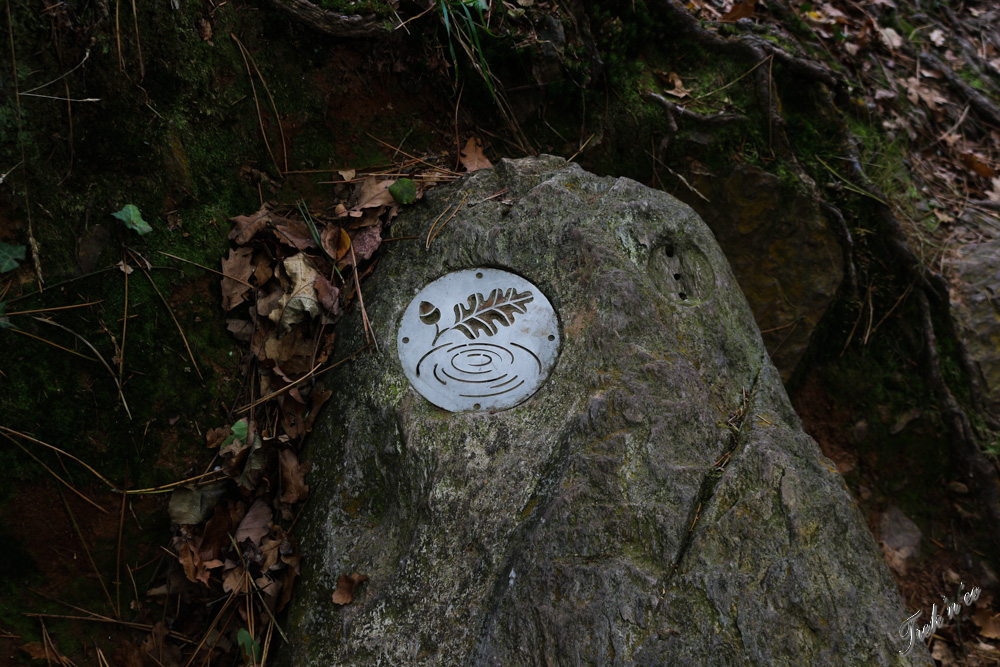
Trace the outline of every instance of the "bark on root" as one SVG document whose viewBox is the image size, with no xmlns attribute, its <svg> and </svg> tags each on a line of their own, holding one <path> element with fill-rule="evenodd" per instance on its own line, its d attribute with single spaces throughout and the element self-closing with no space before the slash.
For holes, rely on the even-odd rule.
<svg viewBox="0 0 1000 667">
<path fill-rule="evenodd" d="M 270 5 L 288 13 L 299 22 L 321 32 L 335 37 L 348 38 L 364 38 L 383 37 L 391 33 L 384 20 L 374 15 L 364 16 L 342 14 L 323 9 L 307 0 L 266 0 Z"/>
</svg>

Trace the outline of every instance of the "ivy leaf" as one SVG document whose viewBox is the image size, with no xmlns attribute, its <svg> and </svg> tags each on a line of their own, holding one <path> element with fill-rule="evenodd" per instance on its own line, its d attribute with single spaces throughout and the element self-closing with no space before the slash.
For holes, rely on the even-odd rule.
<svg viewBox="0 0 1000 667">
<path fill-rule="evenodd" d="M 408 178 L 400 178 L 388 188 L 389 192 L 396 201 L 401 204 L 412 204 L 416 198 L 416 193 L 415 182 Z"/>
<path fill-rule="evenodd" d="M 245 442 L 248 434 L 248 423 L 247 419 L 242 419 L 232 425 L 231 429 L 232 433 L 218 446 L 221 450 L 230 444 L 235 440 L 240 440 L 241 442 Z"/>
<path fill-rule="evenodd" d="M 24 260 L 26 256 L 26 245 L 12 245 L 5 243 L 0 243 L 0 272 L 7 272 L 18 268 L 19 264 L 19 260 Z"/>
<path fill-rule="evenodd" d="M 124 222 L 125 226 L 141 235 L 151 232 L 152 228 L 141 216 L 139 209 L 134 204 L 127 204 L 119 211 L 112 214 L 115 217 Z"/>
<path fill-rule="evenodd" d="M 257 664 L 260 660 L 261 652 L 259 644 L 251 635 L 246 628 L 240 628 L 238 632 L 238 643 L 243 651 L 246 658 Z"/>
<path fill-rule="evenodd" d="M 10 323 L 9 318 L 5 316 L 7 301 L 0 301 L 0 329 L 11 328 L 17 328 L 12 324 Z"/>
</svg>

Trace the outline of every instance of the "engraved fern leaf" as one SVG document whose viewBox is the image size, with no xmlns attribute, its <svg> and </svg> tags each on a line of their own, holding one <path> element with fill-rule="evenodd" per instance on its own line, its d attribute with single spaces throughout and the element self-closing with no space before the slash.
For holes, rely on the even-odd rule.
<svg viewBox="0 0 1000 667">
<path fill-rule="evenodd" d="M 454 308 L 455 320 L 453 327 L 470 339 L 478 338 L 481 333 L 490 336 L 497 334 L 500 325 L 506 327 L 512 325 L 516 315 L 525 313 L 528 305 L 533 299 L 532 291 L 518 292 L 513 287 L 506 290 L 493 289 L 486 298 L 481 292 L 470 295 L 467 300 L 467 305 L 456 304 Z"/>
</svg>

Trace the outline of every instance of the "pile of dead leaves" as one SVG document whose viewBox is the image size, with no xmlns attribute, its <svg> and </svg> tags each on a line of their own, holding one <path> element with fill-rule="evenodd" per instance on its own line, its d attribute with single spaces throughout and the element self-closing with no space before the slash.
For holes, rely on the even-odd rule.
<svg viewBox="0 0 1000 667">
<path fill-rule="evenodd" d="M 313 210 L 303 201 L 284 207 L 269 202 L 251 215 L 235 216 L 229 238 L 234 244 L 222 264 L 222 305 L 230 332 L 246 346 L 241 362 L 247 388 L 244 407 L 235 411 L 236 422 L 209 431 L 205 443 L 216 454 L 208 472 L 173 490 L 168 511 L 177 529 L 170 548 L 177 558 L 173 569 L 146 597 L 187 613 L 178 613 L 170 630 L 202 639 L 194 651 L 200 660 L 241 651 L 246 659 L 259 662 L 280 629 L 273 617 L 289 602 L 301 557 L 291 533 L 309 489 L 306 477 L 310 465 L 300 459 L 301 444 L 331 392 L 321 381 L 334 349 L 334 325 L 347 308 L 358 306 L 367 325 L 361 281 L 375 269 L 377 252 L 398 209 L 421 198 L 428 188 L 457 178 L 459 174 L 414 158 L 388 173 L 359 175 L 352 170 L 338 172 L 339 178 L 331 183 L 334 195 L 324 208 Z M 473 137 L 458 155 L 467 172 L 490 166 L 480 142 Z M 354 587 L 368 578 L 356 573 L 342 576 L 333 602 L 344 604 L 351 601 Z M 180 656 L 181 643 L 166 635 L 157 639 L 161 658 L 164 644 Z M 222 601 L 217 610 L 207 602 Z"/>
</svg>

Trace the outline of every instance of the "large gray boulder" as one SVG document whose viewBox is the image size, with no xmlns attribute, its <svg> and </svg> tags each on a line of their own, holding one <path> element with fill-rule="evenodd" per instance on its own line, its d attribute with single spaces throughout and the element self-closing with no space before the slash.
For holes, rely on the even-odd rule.
<svg viewBox="0 0 1000 667">
<path fill-rule="evenodd" d="M 400 665 L 923 664 L 929 660 L 920 647 L 904 659 L 896 632 L 907 616 L 877 547 L 835 467 L 801 429 L 741 292 L 710 231 L 684 203 L 627 179 L 599 178 L 554 157 L 508 161 L 432 192 L 425 203 L 399 216 L 392 234 L 421 236 L 421 241 L 394 242 L 363 292 L 380 353 L 364 355 L 336 370 L 335 391 L 309 442 L 311 500 L 297 530 L 306 559 L 293 606 L 284 627 L 291 641 L 282 659 L 293 665 Z M 400 319 L 419 290 L 449 272 L 481 267 L 501 268 L 525 277 L 546 296 L 559 317 L 558 357 L 546 382 L 529 398 L 511 409 L 448 412 L 428 402 L 410 386 L 398 353 Z M 340 326 L 339 350 L 346 355 L 366 344 L 359 312 Z M 339 606 L 330 599 L 341 574 L 368 574 L 349 605 Z M 465 204 L 425 250 L 424 238 L 440 212 Z"/>
</svg>

